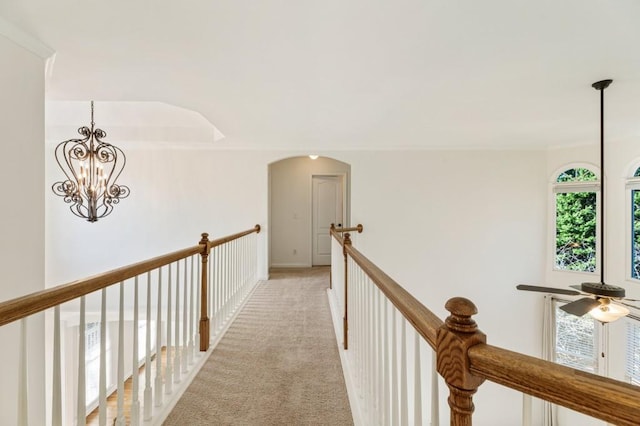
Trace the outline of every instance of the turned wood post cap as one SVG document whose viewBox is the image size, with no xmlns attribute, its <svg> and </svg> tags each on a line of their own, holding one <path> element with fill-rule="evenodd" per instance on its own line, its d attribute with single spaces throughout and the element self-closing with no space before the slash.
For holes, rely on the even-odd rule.
<svg viewBox="0 0 640 426">
<path fill-rule="evenodd" d="M 202 237 L 199 243 L 200 244 L 205 244 L 209 241 L 208 238 L 209 234 L 207 233 L 202 233 L 201 236 Z"/>
<path fill-rule="evenodd" d="M 352 243 L 351 239 L 350 238 L 350 233 L 345 233 L 344 236 L 344 244 L 348 244 L 351 245 Z"/>
<path fill-rule="evenodd" d="M 335 229 L 335 225 L 336 224 L 332 223 L 331 222 L 330 229 L 334 230 Z"/>
<path fill-rule="evenodd" d="M 477 308 L 473 302 L 468 299 L 461 297 L 455 297 L 448 300 L 445 305 L 445 309 L 455 316 L 469 317 L 478 313 Z"/>
<path fill-rule="evenodd" d="M 471 317 L 479 312 L 473 302 L 468 299 L 461 297 L 456 297 L 446 301 L 445 308 L 452 314 L 446 318 L 445 323 L 449 329 L 464 333 L 473 333 L 477 331 L 477 324 Z"/>
</svg>

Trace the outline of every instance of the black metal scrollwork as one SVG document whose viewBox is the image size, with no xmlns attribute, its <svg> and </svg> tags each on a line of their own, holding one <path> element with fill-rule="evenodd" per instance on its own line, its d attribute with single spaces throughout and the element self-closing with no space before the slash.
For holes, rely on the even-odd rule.
<svg viewBox="0 0 640 426">
<path fill-rule="evenodd" d="M 128 187 L 116 183 L 126 164 L 126 156 L 121 149 L 102 140 L 106 136 L 106 132 L 96 127 L 93 118 L 93 100 L 91 106 L 91 128 L 84 126 L 78 129 L 78 133 L 84 138 L 64 141 L 57 145 L 55 152 L 56 161 L 65 175 L 66 179 L 54 183 L 52 187 L 54 194 L 63 197 L 64 202 L 70 204 L 70 209 L 73 214 L 93 222 L 110 214 L 114 205 L 131 194 Z"/>
</svg>

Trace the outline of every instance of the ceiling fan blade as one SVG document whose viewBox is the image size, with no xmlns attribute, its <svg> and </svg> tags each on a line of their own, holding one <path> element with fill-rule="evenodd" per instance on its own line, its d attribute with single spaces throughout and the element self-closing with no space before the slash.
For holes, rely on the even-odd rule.
<svg viewBox="0 0 640 426">
<path fill-rule="evenodd" d="M 627 303 L 623 301 L 618 300 L 615 302 L 626 306 L 631 307 L 635 309 L 640 311 L 640 307 L 632 304 Z M 627 300 L 631 300 L 636 301 L 638 300 L 632 299 L 624 299 Z"/>
<path fill-rule="evenodd" d="M 590 297 L 586 297 L 577 300 L 573 302 L 568 303 L 560 307 L 560 309 L 570 314 L 578 316 L 582 316 L 584 315 L 596 307 L 600 306 L 600 302 Z"/>
<path fill-rule="evenodd" d="M 540 292 L 547 293 L 561 294 L 568 295 L 580 295 L 581 293 L 577 291 L 573 290 L 565 289 L 560 289 L 551 287 L 547 287 L 527 285 L 520 284 L 515 287 L 519 290 Z"/>
<path fill-rule="evenodd" d="M 638 299 L 634 299 L 625 297 L 624 300 L 629 301 L 636 302 L 640 302 L 640 300 Z"/>
<path fill-rule="evenodd" d="M 573 285 L 568 286 L 572 288 L 573 288 L 581 292 L 582 292 L 582 286 L 580 284 L 577 284 Z"/>
</svg>

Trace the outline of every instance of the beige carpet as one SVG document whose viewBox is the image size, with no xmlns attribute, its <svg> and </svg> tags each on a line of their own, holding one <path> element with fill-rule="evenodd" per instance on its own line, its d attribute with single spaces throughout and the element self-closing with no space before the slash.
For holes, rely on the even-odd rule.
<svg viewBox="0 0 640 426">
<path fill-rule="evenodd" d="M 168 425 L 353 425 L 326 293 L 329 277 L 329 268 L 316 268 L 272 271 L 270 280 L 259 285 L 255 292 L 165 422 Z"/>
</svg>

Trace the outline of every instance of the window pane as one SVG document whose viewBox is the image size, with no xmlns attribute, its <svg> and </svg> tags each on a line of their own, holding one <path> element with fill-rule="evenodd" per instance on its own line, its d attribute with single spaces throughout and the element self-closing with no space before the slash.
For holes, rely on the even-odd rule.
<svg viewBox="0 0 640 426">
<path fill-rule="evenodd" d="M 635 385 L 640 385 L 640 324 L 634 320 L 628 320 L 627 325 L 627 336 L 626 369 L 626 374 L 629 382 Z"/>
<path fill-rule="evenodd" d="M 569 169 L 560 174 L 557 179 L 557 182 L 561 183 L 564 182 L 576 182 L 595 181 L 596 177 L 594 173 L 587 169 L 581 168 L 577 168 L 575 169 Z"/>
<path fill-rule="evenodd" d="M 556 193 L 556 269 L 569 270 L 585 272 L 594 272 L 596 265 L 596 196 L 595 192 Z"/>
<path fill-rule="evenodd" d="M 634 177 L 640 177 L 640 167 L 637 169 L 636 170 L 634 174 Z"/>
<path fill-rule="evenodd" d="M 631 278 L 640 279 L 640 190 L 631 190 L 632 202 L 632 265 Z"/>
<path fill-rule="evenodd" d="M 100 322 L 94 322 L 92 323 L 87 323 L 85 331 L 85 357 L 86 391 L 86 401 L 88 405 L 90 404 L 98 398 L 99 390 L 100 353 Z"/>
<path fill-rule="evenodd" d="M 556 331 L 555 361 L 560 364 L 581 370 L 596 373 L 597 371 L 597 346 L 595 334 L 595 321 L 591 316 L 587 315 L 580 317 L 565 313 L 556 303 L 555 313 Z"/>
</svg>

